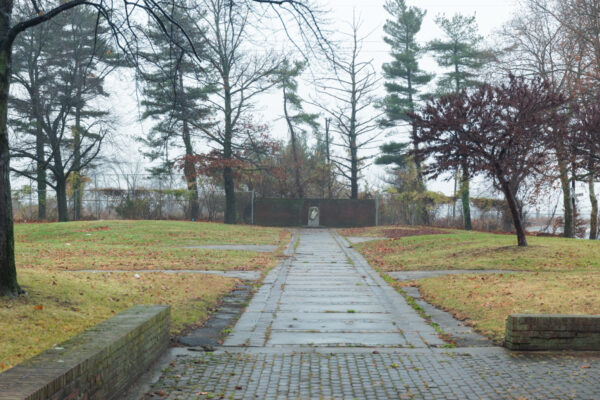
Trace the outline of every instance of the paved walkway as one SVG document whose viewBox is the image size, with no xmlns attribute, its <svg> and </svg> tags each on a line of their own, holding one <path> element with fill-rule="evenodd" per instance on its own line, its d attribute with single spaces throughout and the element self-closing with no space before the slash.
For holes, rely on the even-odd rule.
<svg viewBox="0 0 600 400">
<path fill-rule="evenodd" d="M 356 253 L 350 250 L 341 237 L 324 230 L 303 231 L 295 253 L 287 262 L 271 272 L 224 344 L 226 346 L 277 346 L 296 345 L 319 346 L 353 346 L 424 347 L 444 344 L 433 329 L 421 319 L 396 291 L 392 288 Z"/>
<path fill-rule="evenodd" d="M 286 250 L 289 257 L 269 274 L 222 347 L 214 353 L 180 352 L 154 387 L 154 393 L 168 399 L 227 398 L 244 399 L 398 399 L 600 399 L 600 354 L 582 355 L 514 354 L 500 348 L 468 348 L 446 349 L 434 330 L 385 282 L 347 242 L 330 230 L 302 230 L 296 249 L 293 244 Z"/>
</svg>

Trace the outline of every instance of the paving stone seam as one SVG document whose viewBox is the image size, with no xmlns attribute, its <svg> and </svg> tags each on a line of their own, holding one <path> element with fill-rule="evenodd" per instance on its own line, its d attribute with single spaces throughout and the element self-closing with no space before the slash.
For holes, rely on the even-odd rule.
<svg viewBox="0 0 600 400">
<path fill-rule="evenodd" d="M 237 329 L 237 323 L 232 330 L 235 332 L 239 332 L 247 336 L 243 342 L 250 346 L 264 346 L 266 343 L 266 336 L 273 319 L 273 315 L 282 292 L 281 288 L 282 282 L 284 283 L 291 264 L 291 260 L 297 243 L 299 239 L 299 232 L 296 229 L 292 234 L 292 238 L 283 252 L 285 258 L 272 270 L 268 274 L 263 283 L 263 289 L 265 285 L 269 285 L 268 294 L 264 300 L 260 297 L 254 296 L 247 308 L 256 308 L 257 304 L 262 304 L 260 317 L 254 325 L 252 330 L 247 330 Z M 224 346 L 231 346 L 232 337 L 230 336 L 224 341 Z"/>
<path fill-rule="evenodd" d="M 351 244 L 335 231 L 329 231 L 338 243 L 339 246 L 346 255 L 352 262 L 356 268 L 375 282 L 378 286 L 370 286 L 371 290 L 380 300 L 386 311 L 391 314 L 397 325 L 401 327 L 401 322 L 407 318 L 399 310 L 399 304 L 409 307 L 404 298 L 393 288 L 371 267 L 363 256 L 353 248 Z M 443 345 L 444 343 L 438 336 L 434 329 L 421 318 L 418 318 L 422 322 L 416 335 L 421 339 L 425 346 L 430 347 L 433 345 Z M 411 307 L 410 311 L 414 312 Z M 426 334 L 425 338 L 422 333 Z"/>
</svg>

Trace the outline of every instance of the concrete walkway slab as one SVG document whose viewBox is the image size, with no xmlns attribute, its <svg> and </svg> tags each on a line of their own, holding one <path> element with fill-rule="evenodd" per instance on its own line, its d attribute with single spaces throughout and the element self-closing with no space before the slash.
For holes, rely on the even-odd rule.
<svg viewBox="0 0 600 400">
<path fill-rule="evenodd" d="M 350 243 L 354 244 L 367 242 L 374 241 L 385 240 L 389 238 L 383 237 L 346 237 L 346 238 Z"/>
<path fill-rule="evenodd" d="M 392 288 L 368 265 L 364 259 L 333 231 L 321 230 L 304 230 L 300 233 L 299 242 L 293 255 L 282 264 L 270 272 L 259 296 L 255 296 L 247 308 L 255 317 L 251 320 L 242 318 L 231 334 L 225 341 L 224 346 L 237 346 L 241 343 L 262 347 L 289 345 L 324 346 L 350 345 L 355 346 L 402 346 L 419 347 L 440 346 L 444 344 L 432 327 L 422 320 L 397 292 Z M 409 332 L 420 331 L 420 335 L 401 335 L 403 325 Z"/>
<path fill-rule="evenodd" d="M 600 354 L 567 355 L 511 353 L 499 347 L 469 347 L 447 350 L 435 330 L 414 311 L 397 291 L 386 283 L 348 243 L 333 231 L 319 230 L 302 230 L 295 253 L 293 243 L 287 248 L 282 262 L 268 274 L 223 345 L 209 355 L 196 352 L 182 353 L 171 362 L 154 387 L 154 395 L 145 398 L 163 398 L 171 400 L 216 398 L 247 399 L 416 399 L 600 399 L 599 376 Z M 408 289 L 416 301 L 425 306 L 415 290 Z M 416 272 L 407 279 L 418 279 Z M 456 326 L 455 332 L 465 330 L 460 326 Z"/>
</svg>

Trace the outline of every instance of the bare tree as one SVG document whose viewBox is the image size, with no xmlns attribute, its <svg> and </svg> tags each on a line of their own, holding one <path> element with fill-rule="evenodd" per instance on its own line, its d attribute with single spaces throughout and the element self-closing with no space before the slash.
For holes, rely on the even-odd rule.
<svg viewBox="0 0 600 400">
<path fill-rule="evenodd" d="M 221 123 L 210 129 L 202 128 L 206 136 L 219 150 L 223 163 L 223 184 L 226 196 L 225 223 L 233 224 L 237 222 L 235 203 L 235 182 L 233 168 L 230 164 L 235 157 L 236 151 L 242 147 L 241 141 L 245 139 L 243 123 L 245 115 L 253 108 L 253 102 L 258 95 L 267 91 L 275 86 L 277 82 L 275 78 L 283 59 L 272 50 L 266 50 L 265 54 L 255 55 L 249 54 L 246 50 L 252 14 L 252 10 L 247 2 L 232 3 L 228 0 L 204 0 L 198 4 L 198 29 L 204 31 L 207 50 L 204 57 L 216 72 L 219 82 L 219 89 L 216 93 L 217 99 L 212 102 L 214 109 L 221 114 Z"/>
<path fill-rule="evenodd" d="M 523 0 L 519 12 L 502 31 L 500 36 L 506 47 L 500 59 L 500 68 L 503 72 L 510 71 L 528 76 L 541 76 L 553 85 L 554 89 L 572 97 L 577 90 L 578 83 L 588 65 L 583 49 L 576 41 L 569 40 L 568 29 L 557 18 L 557 7 L 559 3 L 554 0 Z M 553 154 L 556 164 L 555 173 L 560 181 L 563 196 L 564 218 L 564 226 L 563 233 L 565 237 L 575 237 L 575 209 L 574 188 L 577 172 L 571 150 L 566 144 L 569 131 L 553 131 L 554 137 L 548 141 L 549 149 Z"/>
<path fill-rule="evenodd" d="M 573 143 L 577 153 L 580 157 L 580 162 L 584 164 L 587 170 L 587 178 L 590 195 L 591 210 L 590 217 L 590 234 L 589 238 L 593 240 L 598 238 L 598 201 L 595 194 L 595 187 L 594 183 L 595 179 L 600 173 L 598 166 L 600 165 L 600 92 L 593 95 L 579 98 L 573 101 L 574 117 L 574 125 L 575 131 Z"/>
<path fill-rule="evenodd" d="M 332 160 L 336 165 L 340 173 L 348 180 L 352 199 L 358 199 L 359 182 L 361 171 L 368 167 L 368 161 L 373 157 L 358 154 L 372 146 L 379 136 L 379 120 L 383 114 L 374 110 L 375 95 L 380 80 L 377 75 L 371 61 L 364 61 L 361 57 L 362 43 L 365 38 L 359 37 L 359 22 L 354 18 L 349 37 L 351 46 L 349 54 L 346 58 L 340 57 L 334 61 L 334 67 L 335 77 L 321 80 L 318 91 L 322 99 L 329 98 L 333 105 L 322 102 L 312 102 L 331 118 L 333 130 L 338 133 L 339 139 L 334 145 L 341 149 L 341 154 L 332 155 Z"/>
<path fill-rule="evenodd" d="M 10 151 L 7 121 L 13 47 L 16 37 L 27 30 L 51 20 L 65 11 L 78 7 L 88 7 L 96 11 L 99 19 L 105 19 L 114 38 L 117 47 L 126 52 L 136 51 L 136 35 L 127 35 L 134 32 L 134 15 L 139 11 L 143 12 L 152 20 L 158 21 L 164 33 L 169 35 L 161 22 L 163 18 L 174 23 L 179 30 L 180 27 L 157 0 L 142 0 L 133 2 L 128 0 L 67 0 L 59 3 L 45 0 L 20 0 L 32 4 L 32 13 L 21 17 L 14 23 L 13 18 L 14 0 L 0 0 L 0 296 L 7 295 L 14 296 L 21 292 L 18 282 L 14 254 L 14 231 L 11 201 L 10 178 Z M 267 7 L 278 6 L 290 13 L 321 39 L 322 35 L 317 25 L 317 19 L 307 3 L 296 0 L 254 0 L 255 3 L 262 3 Z M 190 42 L 191 51 L 197 55 L 193 43 Z M 184 38 L 188 38 L 183 30 Z"/>
</svg>

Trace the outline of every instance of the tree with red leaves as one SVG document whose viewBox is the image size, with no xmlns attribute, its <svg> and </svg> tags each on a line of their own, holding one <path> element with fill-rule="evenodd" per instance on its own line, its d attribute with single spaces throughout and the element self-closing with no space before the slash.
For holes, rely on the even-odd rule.
<svg viewBox="0 0 600 400">
<path fill-rule="evenodd" d="M 429 101 L 423 110 L 413 115 L 418 128 L 417 140 L 422 147 L 418 154 L 424 158 L 432 158 L 433 162 L 426 168 L 425 173 L 434 177 L 467 165 L 471 176 L 482 175 L 492 180 L 495 187 L 503 193 L 510 209 L 518 240 L 518 246 L 528 246 L 517 197 L 520 186 L 514 182 L 523 182 L 525 178 L 541 174 L 548 168 L 549 156 L 545 146 L 545 139 L 549 133 L 561 128 L 565 122 L 565 116 L 559 111 L 565 100 L 554 91 L 548 83 L 538 78 L 530 80 L 510 75 L 507 83 L 496 86 L 485 84 L 477 90 L 465 91 Z"/>
<path fill-rule="evenodd" d="M 229 168 L 232 172 L 232 176 L 237 183 L 236 189 L 243 185 L 247 189 L 254 190 L 255 186 L 266 176 L 277 179 L 281 176 L 283 168 L 278 165 L 281 155 L 281 144 L 269 136 L 268 132 L 269 126 L 257 124 L 250 120 L 246 119 L 240 123 L 239 141 L 234 142 L 232 157 L 225 157 L 222 150 L 216 149 L 206 153 L 186 156 L 178 159 L 177 167 L 183 171 L 186 167 L 186 162 L 193 164 L 196 174 L 216 178 L 222 176 L 224 168 Z"/>
</svg>

